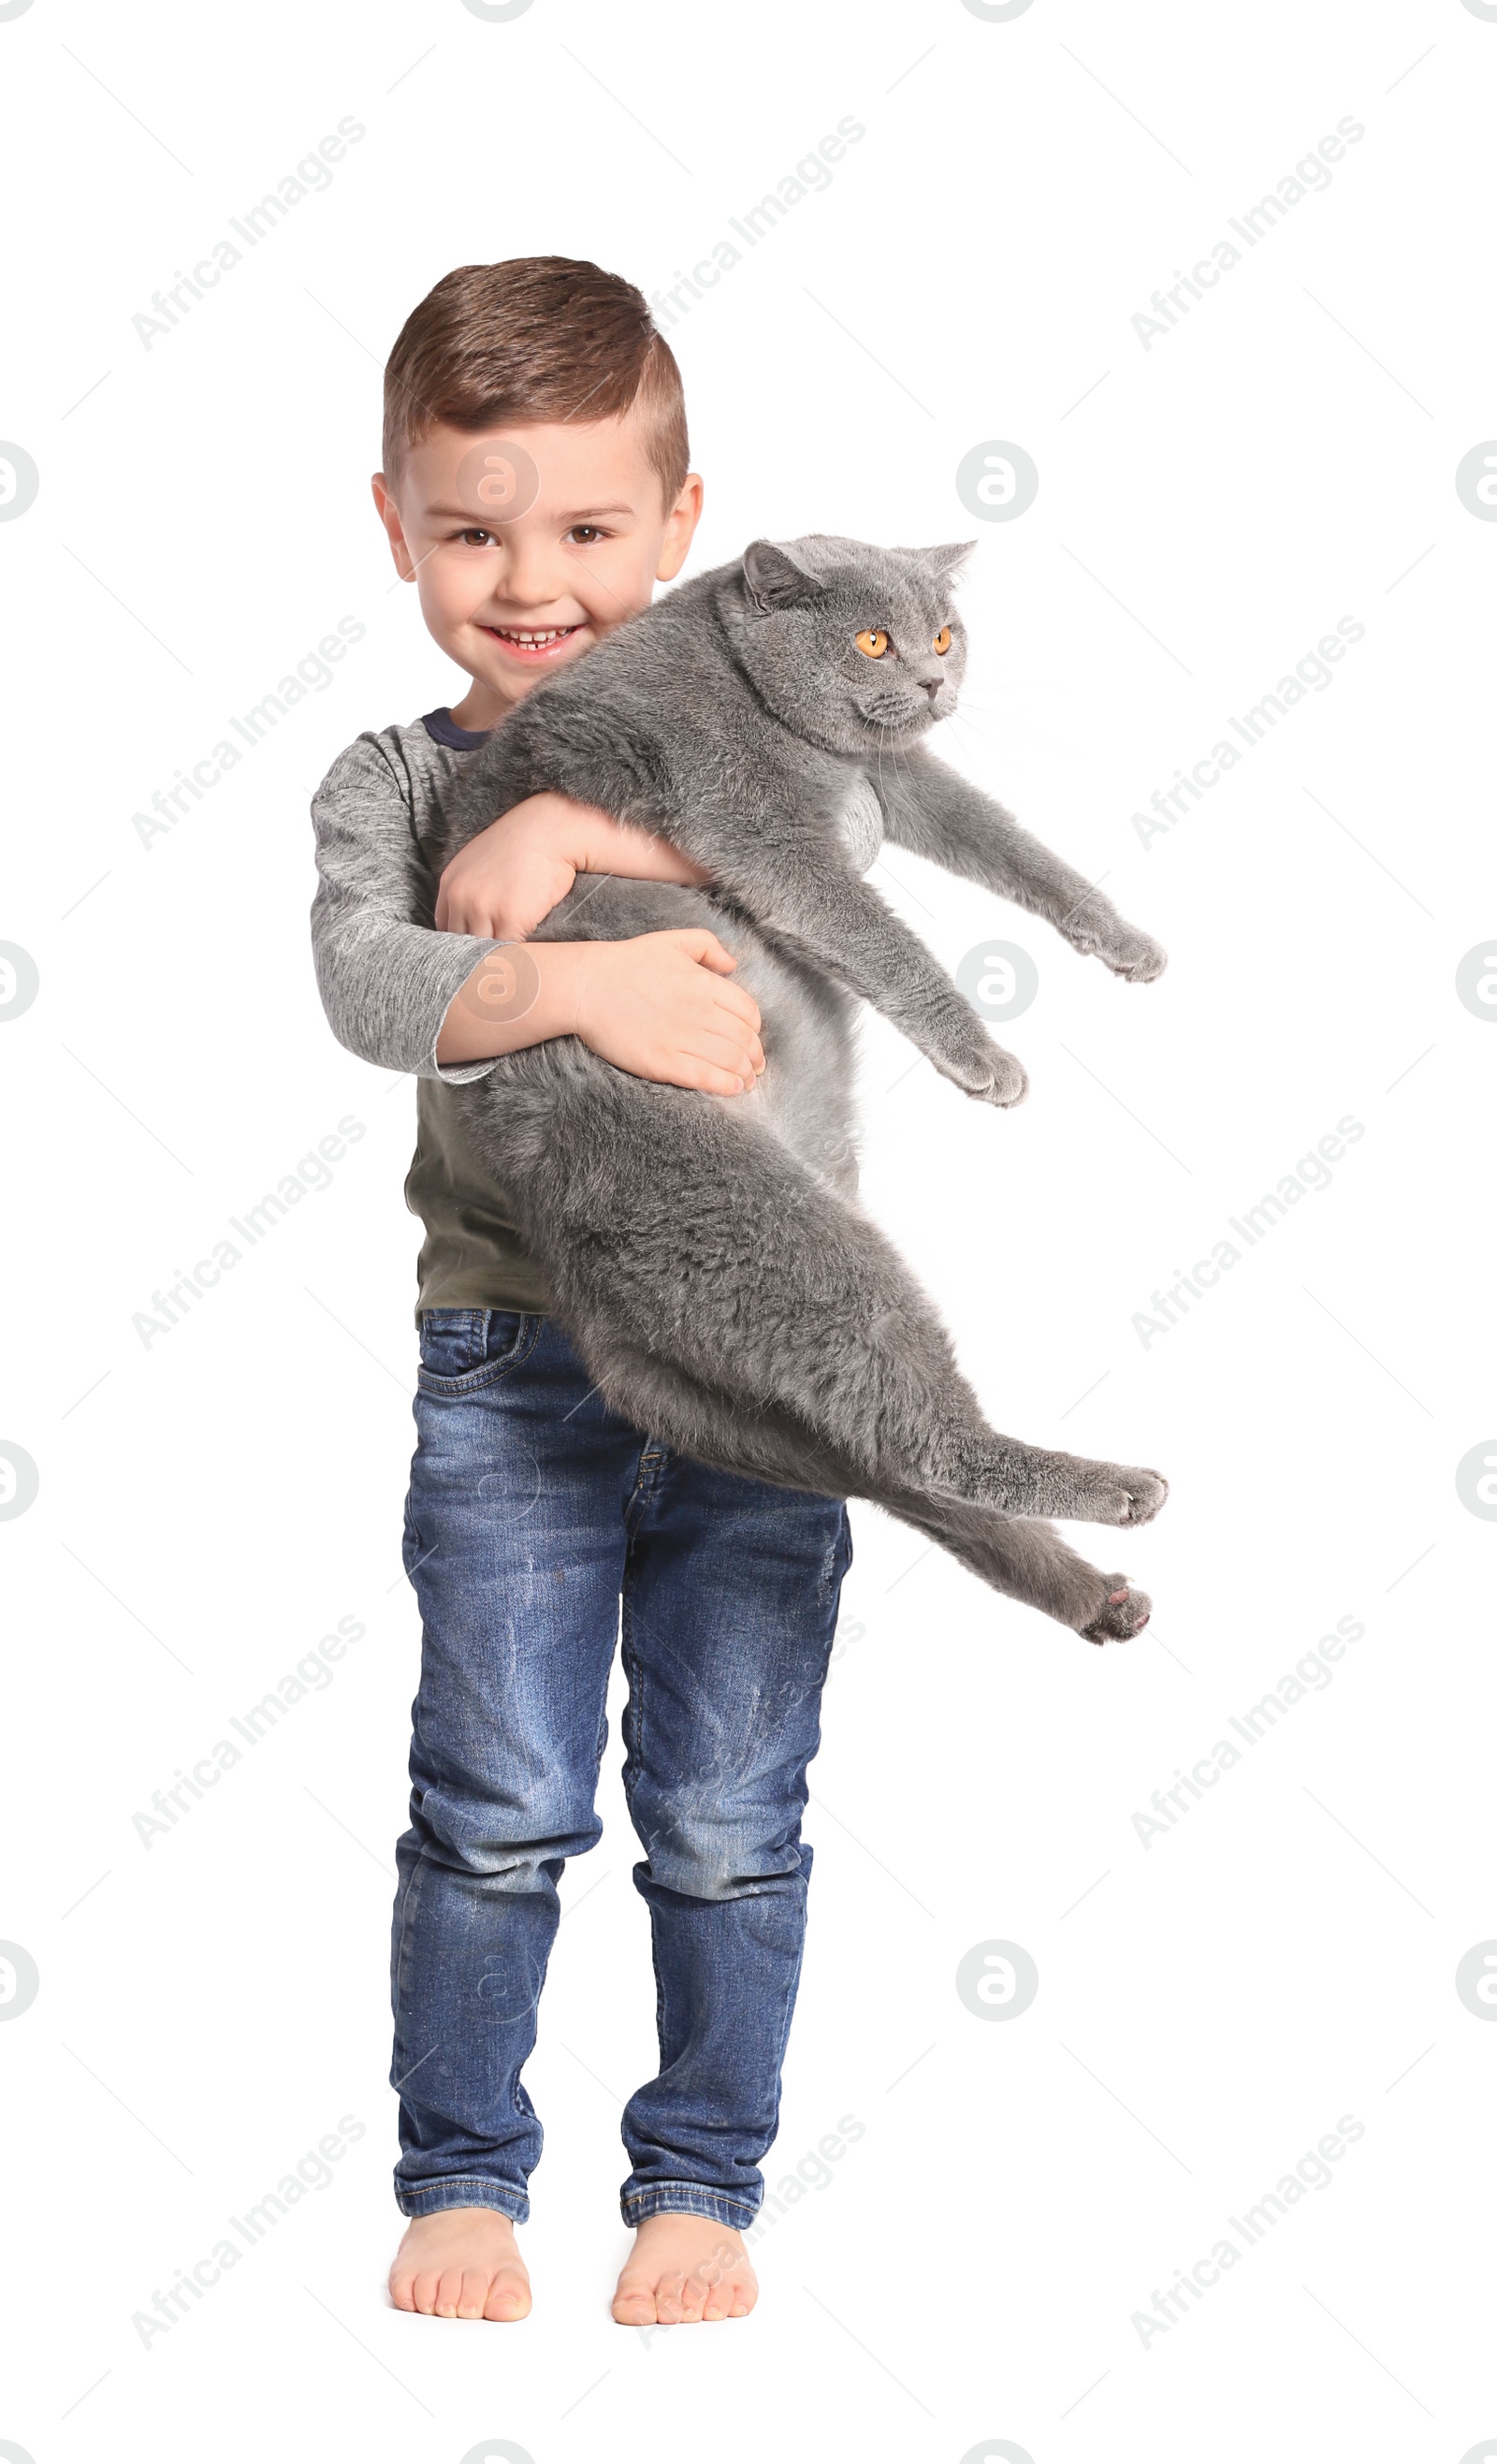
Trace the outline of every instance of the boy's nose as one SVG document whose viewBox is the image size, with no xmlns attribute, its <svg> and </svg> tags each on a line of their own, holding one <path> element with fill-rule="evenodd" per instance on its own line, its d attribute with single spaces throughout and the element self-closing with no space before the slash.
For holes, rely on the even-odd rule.
<svg viewBox="0 0 1497 2464">
<path fill-rule="evenodd" d="M 495 596 L 509 605 L 535 609 L 553 605 L 566 594 L 566 576 L 556 571 L 552 560 L 535 546 L 511 539 L 495 587 Z"/>
</svg>

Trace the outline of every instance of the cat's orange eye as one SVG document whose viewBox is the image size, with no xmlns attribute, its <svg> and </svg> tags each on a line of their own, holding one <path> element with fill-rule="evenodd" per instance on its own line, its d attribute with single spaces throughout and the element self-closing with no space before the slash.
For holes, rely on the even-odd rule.
<svg viewBox="0 0 1497 2464">
<path fill-rule="evenodd" d="M 950 626 L 944 626 L 934 637 L 933 648 L 936 654 L 943 655 L 948 651 L 951 645 L 952 635 Z"/>
<path fill-rule="evenodd" d="M 863 653 L 870 658 L 878 658 L 884 655 L 889 646 L 889 636 L 886 630 L 878 628 L 869 628 L 859 632 L 855 637 L 856 646 Z"/>
</svg>

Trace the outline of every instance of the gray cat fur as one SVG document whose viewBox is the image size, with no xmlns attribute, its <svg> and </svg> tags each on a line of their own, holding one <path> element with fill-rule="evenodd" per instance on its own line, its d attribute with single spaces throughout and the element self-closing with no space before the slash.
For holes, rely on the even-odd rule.
<svg viewBox="0 0 1497 2464">
<path fill-rule="evenodd" d="M 562 1037 L 511 1056 L 456 1091 L 476 1143 L 513 1200 L 525 1243 L 545 1259 L 556 1309 L 608 1404 L 682 1453 L 783 1486 L 871 1500 L 938 1542 L 987 1582 L 1097 1642 L 1133 1636 L 1148 1619 L 1147 1595 L 1086 1564 L 1041 1517 L 1132 1525 L 1152 1519 L 1167 1494 L 1157 1473 L 1036 1448 L 994 1432 L 957 1366 L 948 1331 L 891 1243 L 857 1206 L 851 1033 L 856 996 L 874 1004 L 963 1091 L 999 1108 L 1022 1101 L 1027 1083 L 926 949 L 861 878 L 847 839 L 872 788 L 887 837 L 1044 917 L 1075 948 L 1134 981 L 1159 975 L 1164 954 L 990 799 L 931 756 L 922 739 L 956 705 L 966 646 L 950 587 L 966 547 L 902 552 L 815 535 L 780 545 L 759 540 L 737 561 L 685 583 L 523 701 L 473 757 L 428 855 L 438 868 L 497 815 L 540 789 L 554 789 L 659 834 L 712 873 L 712 891 L 584 875 L 533 938 L 613 938 L 701 924 L 718 935 L 760 1010 L 766 1068 L 756 1091 L 724 1098 L 640 1080 Z M 854 647 L 857 632 L 884 629 L 891 649 L 873 660 Z"/>
</svg>

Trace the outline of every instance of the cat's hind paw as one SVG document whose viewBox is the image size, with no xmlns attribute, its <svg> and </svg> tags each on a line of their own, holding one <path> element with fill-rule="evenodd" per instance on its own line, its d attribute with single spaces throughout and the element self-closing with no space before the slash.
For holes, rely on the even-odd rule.
<svg viewBox="0 0 1497 2464">
<path fill-rule="evenodd" d="M 1153 1604 L 1147 1595 L 1131 1587 L 1124 1575 L 1116 1574 L 1106 1578 L 1111 1587 L 1107 1597 L 1090 1624 L 1080 1629 L 1083 1639 L 1100 1646 L 1113 1640 L 1129 1640 L 1142 1631 L 1149 1621 Z"/>
</svg>

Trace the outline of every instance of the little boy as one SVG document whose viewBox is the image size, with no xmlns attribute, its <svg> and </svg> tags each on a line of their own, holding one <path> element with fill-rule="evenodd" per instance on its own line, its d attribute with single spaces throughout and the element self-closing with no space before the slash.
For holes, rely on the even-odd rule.
<svg viewBox="0 0 1497 2464">
<path fill-rule="evenodd" d="M 531 2308 L 517 2237 L 542 2133 L 519 2075 L 533 2045 L 564 1860 L 595 1845 L 606 1685 L 620 1631 L 628 1689 L 624 1776 L 654 1944 L 660 2071 L 626 2106 L 623 2215 L 637 2234 L 612 2306 L 622 2324 L 744 2316 L 758 2290 L 739 2233 L 758 2211 L 802 1953 L 811 1854 L 799 1830 L 850 1535 L 843 1502 L 763 1486 L 680 1458 L 608 1410 L 548 1309 L 546 1260 L 521 1248 L 504 1193 L 466 1145 L 449 1091 L 519 1047 L 568 1033 L 635 1075 L 734 1097 L 763 1070 L 756 1004 L 731 981 L 734 960 L 710 931 L 660 932 L 624 942 L 532 944 L 519 1017 L 495 949 L 529 934 L 583 870 L 699 883 L 703 874 L 663 844 L 557 796 L 541 795 L 495 821 L 436 879 L 423 839 L 467 753 L 532 689 L 640 609 L 684 564 L 700 512 L 676 364 L 637 290 L 589 263 L 544 257 L 457 270 L 438 284 L 403 327 L 385 375 L 384 469 L 372 485 L 400 574 L 416 584 L 428 630 L 473 682 L 456 707 L 360 737 L 335 763 L 313 802 L 319 878 L 312 923 L 319 984 L 334 1033 L 363 1059 L 417 1077 L 418 1144 L 405 1194 L 425 1225 L 417 1305 L 421 1360 L 404 1559 L 422 1609 L 423 1651 L 392 1943 L 393 2082 L 401 2098 L 397 2201 L 410 2222 L 389 2277 L 396 2306 L 441 2316 L 513 2321 Z"/>
</svg>

